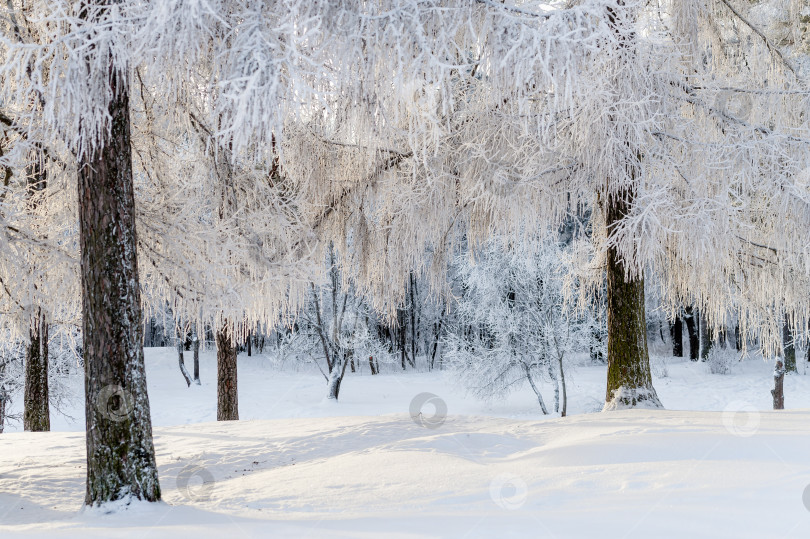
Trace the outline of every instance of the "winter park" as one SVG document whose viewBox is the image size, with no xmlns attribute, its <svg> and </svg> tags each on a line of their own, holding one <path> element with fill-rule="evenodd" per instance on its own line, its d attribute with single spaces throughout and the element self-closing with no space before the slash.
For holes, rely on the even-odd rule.
<svg viewBox="0 0 810 539">
<path fill-rule="evenodd" d="M 5 0 L 0 15 L 0 538 L 692 538 L 810 538 L 810 0 Z"/>
</svg>

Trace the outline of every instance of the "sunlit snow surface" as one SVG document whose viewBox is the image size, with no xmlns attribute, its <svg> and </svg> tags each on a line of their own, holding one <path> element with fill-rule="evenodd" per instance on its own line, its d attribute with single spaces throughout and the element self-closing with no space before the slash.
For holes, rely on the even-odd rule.
<svg viewBox="0 0 810 539">
<path fill-rule="evenodd" d="M 738 365 L 732 375 L 708 375 L 704 365 L 672 360 L 667 378 L 655 377 L 657 392 L 668 409 L 589 413 L 603 393 L 604 367 L 581 367 L 570 373 L 571 418 L 542 418 L 528 389 L 500 403 L 485 404 L 468 398 L 447 379 L 437 374 L 346 375 L 340 403 L 324 402 L 325 384 L 320 374 L 271 371 L 265 359 L 240 356 L 240 422 L 211 422 L 215 415 L 214 356 L 203 354 L 202 387 L 186 388 L 171 350 L 146 350 L 157 456 L 164 502 L 81 512 L 85 474 L 83 424 L 54 416 L 55 433 L 7 432 L 0 437 L 0 537 L 355 537 L 752 537 L 810 537 L 810 513 L 802 497 L 810 482 L 810 376 L 793 375 L 786 378 L 786 403 L 804 410 L 769 411 L 770 366 L 753 361 Z M 419 426 L 408 414 L 411 399 L 429 391 L 447 403 L 448 417 L 439 425 Z M 81 419 L 81 394 L 70 413 Z"/>
</svg>

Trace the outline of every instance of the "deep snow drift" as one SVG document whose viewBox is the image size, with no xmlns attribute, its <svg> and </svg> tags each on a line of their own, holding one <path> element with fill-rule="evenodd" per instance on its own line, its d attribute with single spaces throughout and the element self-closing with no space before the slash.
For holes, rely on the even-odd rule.
<svg viewBox="0 0 810 539">
<path fill-rule="evenodd" d="M 581 367 L 571 372 L 570 407 L 576 415 L 566 418 L 542 418 L 528 389 L 493 405 L 472 400 L 440 374 L 347 375 L 340 403 L 324 402 L 325 385 L 320 374 L 271 370 L 266 359 L 240 356 L 240 422 L 212 423 L 215 412 L 214 355 L 203 354 L 202 387 L 185 388 L 172 350 L 146 350 L 158 465 L 165 504 L 142 504 L 112 513 L 80 512 L 84 489 L 84 443 L 80 393 L 68 413 L 80 419 L 72 423 L 54 414 L 54 428 L 65 432 L 23 433 L 8 431 L 0 437 L 0 537 L 562 537 L 810 537 L 810 447 L 810 410 L 769 411 L 769 366 L 751 361 L 736 365 L 734 375 L 708 375 L 705 366 L 688 362 L 667 363 L 668 377 L 654 380 L 661 399 L 670 410 L 584 413 L 598 407 L 603 388 L 604 367 Z M 412 399 L 424 391 L 436 394 L 449 409 L 445 421 L 419 426 L 408 413 Z M 786 379 L 786 406 L 810 408 L 810 378 L 799 374 Z"/>
</svg>

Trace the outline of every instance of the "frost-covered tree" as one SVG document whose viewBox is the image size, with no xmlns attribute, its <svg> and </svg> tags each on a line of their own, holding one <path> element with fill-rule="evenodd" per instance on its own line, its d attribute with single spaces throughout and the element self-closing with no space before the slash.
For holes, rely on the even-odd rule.
<svg viewBox="0 0 810 539">
<path fill-rule="evenodd" d="M 795 248 L 808 231 L 806 168 L 808 164 L 805 85 L 788 55 L 748 18 L 749 8 L 700 0 L 652 2 L 588 0 L 563 6 L 478 2 L 412 4 L 392 1 L 377 10 L 376 4 L 344 3 L 339 18 L 358 30 L 336 39 L 337 65 L 361 74 L 320 116 L 300 119 L 300 142 L 283 154 L 309 175 L 304 187 L 311 199 L 344 206 L 330 213 L 325 227 L 345 254 L 362 291 L 382 310 L 401 304 L 411 269 L 429 274 L 439 288 L 453 241 L 465 235 L 474 246 L 493 232 L 513 232 L 527 225 L 552 231 L 571 214 L 592 208 L 595 266 L 606 269 L 608 345 L 607 407 L 660 406 L 650 376 L 644 307 L 644 270 L 660 275 L 664 299 L 670 306 L 695 305 L 711 326 L 720 327 L 730 312 L 737 311 L 742 333 L 762 335 L 762 343 L 779 344 L 781 328 L 777 313 L 788 304 L 803 328 L 808 304 L 805 251 Z M 394 54 L 379 54 L 376 45 L 402 29 L 411 37 L 397 40 Z M 346 247 L 347 230 L 354 230 L 352 250 Z M 414 59 L 406 69 L 397 62 L 403 57 Z M 426 244 L 433 257 L 420 260 Z"/>
</svg>

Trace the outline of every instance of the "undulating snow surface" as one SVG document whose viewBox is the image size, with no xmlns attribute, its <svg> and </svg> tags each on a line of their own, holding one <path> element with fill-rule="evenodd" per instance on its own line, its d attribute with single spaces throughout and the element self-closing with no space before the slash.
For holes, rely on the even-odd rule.
<svg viewBox="0 0 810 539">
<path fill-rule="evenodd" d="M 324 401 L 326 386 L 321 374 L 272 370 L 266 358 L 239 356 L 240 422 L 216 423 L 215 355 L 203 353 L 201 387 L 185 388 L 172 350 L 146 350 L 155 439 L 164 503 L 131 505 L 127 510 L 81 512 L 84 489 L 84 443 L 80 385 L 73 406 L 67 411 L 77 422 L 54 414 L 52 433 L 21 433 L 12 426 L 0 438 L 0 537 L 453 537 L 735 537 L 810 537 L 810 434 L 810 376 L 792 375 L 785 378 L 787 411 L 770 412 L 770 366 L 753 360 L 736 365 L 731 375 L 709 375 L 704 365 L 672 360 L 666 364 L 667 377 L 655 376 L 655 386 L 667 411 L 644 410 L 596 413 L 604 393 L 604 367 L 581 367 L 569 373 L 569 418 L 543 418 L 529 388 L 495 404 L 475 402 L 439 373 L 347 374 L 338 403 Z M 408 414 L 412 399 L 425 392 L 435 394 L 448 409 L 446 420 L 415 422 Z M 431 403 L 422 410 L 432 420 Z M 662 375 L 664 363 L 653 368 Z"/>
</svg>

